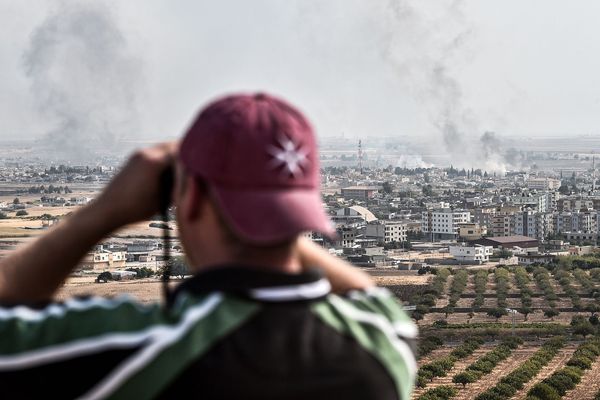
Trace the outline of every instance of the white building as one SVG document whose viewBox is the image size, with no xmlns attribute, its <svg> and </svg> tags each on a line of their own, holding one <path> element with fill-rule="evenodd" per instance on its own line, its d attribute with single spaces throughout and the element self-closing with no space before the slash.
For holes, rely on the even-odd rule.
<svg viewBox="0 0 600 400">
<path fill-rule="evenodd" d="M 432 240 L 441 239 L 456 239 L 459 234 L 459 225 L 471 222 L 471 216 L 469 211 L 460 211 L 449 209 L 439 209 L 437 210 L 430 210 L 422 212 L 422 230 L 424 234 Z"/>
<path fill-rule="evenodd" d="M 388 221 L 377 221 L 366 225 L 366 232 L 365 234 L 367 238 L 373 238 L 382 243 L 401 242 L 405 242 L 407 239 L 407 224 L 402 222 Z"/>
<path fill-rule="evenodd" d="M 547 193 L 521 193 L 521 194 L 511 197 L 511 201 L 513 205 L 520 206 L 524 208 L 530 208 L 533 210 L 540 212 L 545 212 L 549 210 L 549 201 Z"/>
<path fill-rule="evenodd" d="M 106 249 L 101 245 L 97 245 L 93 250 L 86 254 L 80 263 L 81 269 L 104 270 L 111 268 L 125 267 L 126 257 L 127 257 L 126 252 L 118 251 L 110 251 Z"/>
<path fill-rule="evenodd" d="M 559 189 L 561 185 L 561 181 L 557 179 L 549 178 L 542 178 L 530 177 L 526 183 L 528 188 L 532 190 L 538 190 L 542 191 L 553 190 Z"/>
<path fill-rule="evenodd" d="M 477 245 L 471 246 L 457 245 L 455 246 L 450 246 L 449 251 L 452 257 L 456 260 L 462 263 L 473 264 L 481 264 L 489 261 L 489 256 L 493 254 L 493 246 L 487 246 Z"/>
<path fill-rule="evenodd" d="M 443 202 L 425 202 L 424 205 L 426 209 L 445 209 L 450 207 L 450 203 L 441 201 Z"/>
</svg>

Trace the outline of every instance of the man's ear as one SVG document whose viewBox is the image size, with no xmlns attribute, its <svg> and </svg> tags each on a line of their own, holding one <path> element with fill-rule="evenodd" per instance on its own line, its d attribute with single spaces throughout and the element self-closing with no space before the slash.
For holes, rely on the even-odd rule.
<svg viewBox="0 0 600 400">
<path fill-rule="evenodd" d="M 201 217 L 204 204 L 207 200 L 205 191 L 200 186 L 195 178 L 191 174 L 184 177 L 185 180 L 183 193 L 181 193 L 182 197 L 183 215 L 187 220 L 192 221 L 199 219 Z"/>
</svg>

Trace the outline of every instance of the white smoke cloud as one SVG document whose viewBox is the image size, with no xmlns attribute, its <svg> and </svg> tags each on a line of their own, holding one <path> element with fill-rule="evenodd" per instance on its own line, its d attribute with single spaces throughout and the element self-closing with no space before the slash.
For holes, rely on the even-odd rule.
<svg viewBox="0 0 600 400">
<path fill-rule="evenodd" d="M 43 143 L 58 155 L 74 160 L 81 160 L 91 156 L 99 149 L 114 149 L 120 139 L 131 136 L 136 131 L 138 94 L 141 83 L 142 60 L 129 47 L 112 11 L 107 4 L 101 1 L 64 1 L 33 31 L 28 47 L 23 55 L 23 67 L 31 83 L 31 90 L 38 108 L 55 123 L 49 127 Z"/>
</svg>

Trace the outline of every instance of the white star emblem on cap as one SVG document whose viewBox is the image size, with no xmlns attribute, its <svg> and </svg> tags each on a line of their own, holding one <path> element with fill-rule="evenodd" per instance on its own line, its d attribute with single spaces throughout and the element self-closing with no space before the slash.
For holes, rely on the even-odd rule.
<svg viewBox="0 0 600 400">
<path fill-rule="evenodd" d="M 270 146 L 268 151 L 274 158 L 270 164 L 275 168 L 283 167 L 283 171 L 285 174 L 289 174 L 295 178 L 300 177 L 305 173 L 303 169 L 309 161 L 307 157 L 309 153 L 286 136 L 282 135 L 278 141 L 279 146 Z"/>
</svg>

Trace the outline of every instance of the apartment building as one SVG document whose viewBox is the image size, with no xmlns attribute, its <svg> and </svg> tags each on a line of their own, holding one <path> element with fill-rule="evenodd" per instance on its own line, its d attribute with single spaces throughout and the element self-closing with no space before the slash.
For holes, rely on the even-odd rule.
<svg viewBox="0 0 600 400">
<path fill-rule="evenodd" d="M 563 233 L 570 232 L 575 232 L 586 233 L 597 232 L 599 227 L 598 218 L 599 216 L 597 212 L 593 211 L 583 211 L 567 212 L 563 211 L 554 215 L 554 219 L 555 231 Z"/>
<path fill-rule="evenodd" d="M 561 185 L 561 181 L 557 179 L 549 178 L 542 178 L 530 177 L 526 182 L 527 187 L 532 190 L 545 191 L 554 190 L 559 189 Z"/>
<path fill-rule="evenodd" d="M 458 238 L 460 225 L 471 222 L 471 212 L 448 209 L 439 209 L 437 210 L 430 210 L 422 212 L 422 231 L 430 240 L 441 240 L 454 239 Z"/>
<path fill-rule="evenodd" d="M 377 221 L 366 225 L 365 236 L 369 239 L 374 239 L 381 243 L 404 242 L 407 240 L 407 224 L 402 222 L 390 221 Z"/>
<path fill-rule="evenodd" d="M 511 214 L 503 213 L 499 213 L 491 216 L 491 235 L 495 237 L 506 236 L 511 236 L 515 234 L 514 224 L 514 220 Z"/>
<path fill-rule="evenodd" d="M 357 237 L 357 233 L 358 233 L 356 228 L 347 226 L 337 228 L 338 239 L 335 243 L 337 247 L 349 248 L 354 246 Z"/>
<path fill-rule="evenodd" d="M 513 216 L 514 220 L 514 234 L 534 238 L 540 240 L 544 240 L 547 235 L 554 232 L 554 219 L 552 213 L 543 213 L 531 211 L 522 211 L 524 212 L 517 213 Z"/>
<path fill-rule="evenodd" d="M 350 187 L 346 187 L 341 189 L 341 194 L 344 199 L 349 200 L 360 200 L 365 201 L 374 197 L 375 193 L 380 189 L 378 187 L 368 186 L 352 186 Z"/>
<path fill-rule="evenodd" d="M 476 223 L 467 223 L 459 225 L 459 237 L 467 241 L 470 241 L 479 239 L 487 234 L 487 227 L 482 227 Z"/>
<path fill-rule="evenodd" d="M 513 205 L 518 206 L 522 208 L 529 208 L 536 211 L 541 212 L 545 212 L 549 211 L 549 207 L 548 194 L 544 192 L 542 193 L 523 192 L 510 198 Z"/>
</svg>

